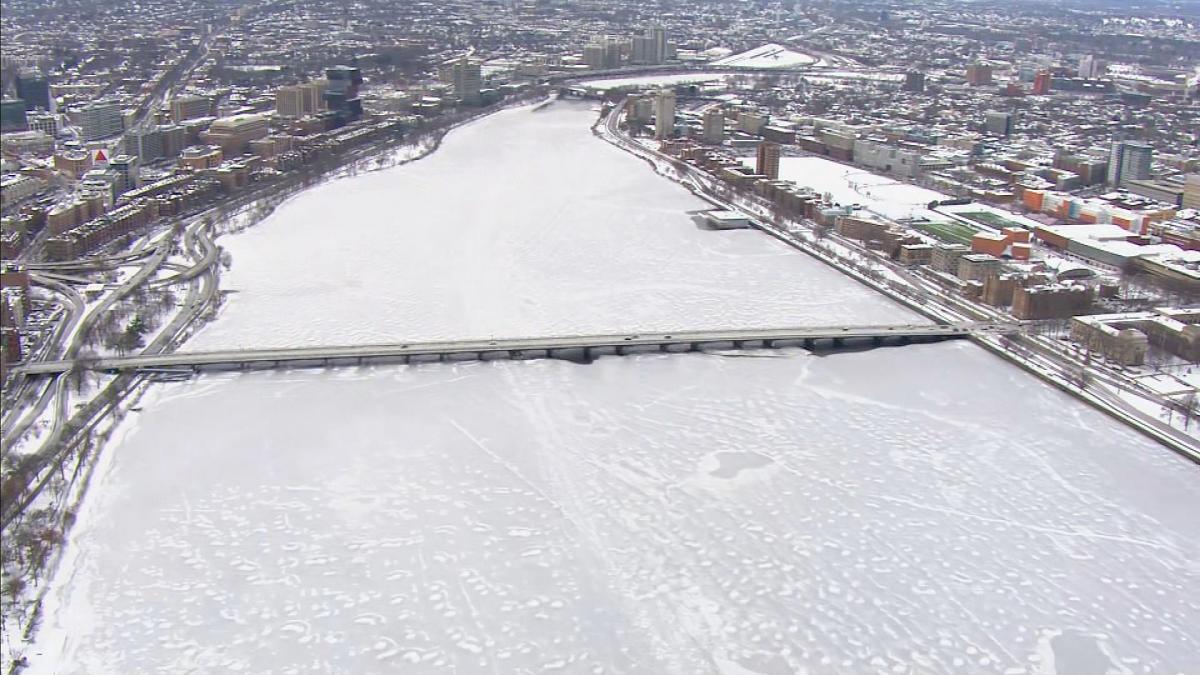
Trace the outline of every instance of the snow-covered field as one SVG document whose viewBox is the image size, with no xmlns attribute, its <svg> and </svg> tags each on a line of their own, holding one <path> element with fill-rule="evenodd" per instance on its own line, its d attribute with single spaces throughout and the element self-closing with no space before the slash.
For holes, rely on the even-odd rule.
<svg viewBox="0 0 1200 675">
<path fill-rule="evenodd" d="M 948 198 L 943 194 L 820 157 L 807 157 L 784 157 L 780 159 L 780 179 L 793 181 L 799 185 L 810 187 L 820 194 L 829 193 L 835 201 L 844 205 L 857 204 L 868 210 L 890 218 L 926 217 L 937 220 L 945 218 L 926 208 L 929 202 Z M 747 166 L 754 166 L 754 158 L 742 159 Z"/>
<path fill-rule="evenodd" d="M 619 87 L 639 87 L 662 86 L 681 84 L 693 84 L 719 81 L 729 76 L 727 73 L 680 73 L 676 74 L 637 76 L 614 78 L 608 78 L 580 81 L 580 85 L 591 89 L 600 90 Z"/>
<path fill-rule="evenodd" d="M 284 204 L 258 226 L 218 241 L 232 253 L 233 267 L 221 280 L 231 294 L 219 321 L 197 335 L 183 349 L 379 343 L 417 339 L 611 333 L 631 331 L 918 321 L 911 313 L 774 240 L 752 231 L 720 232 L 700 230 L 689 213 L 709 207 L 679 186 L 656 178 L 642 162 L 594 138 L 587 127 L 595 115 L 586 104 L 559 104 L 535 113 L 525 109 L 502 112 L 453 132 L 439 151 L 416 163 L 319 186 Z"/>
<path fill-rule="evenodd" d="M 233 374 L 155 386 L 106 450 L 50 590 L 30 660 L 33 673 L 219 672 L 590 673 L 1147 673 L 1200 671 L 1200 477 L 1195 466 L 965 341 L 817 357 L 802 352 L 617 356 L 584 366 L 552 360 Z M 411 165 L 326 184 L 291 200 L 255 229 L 220 239 L 233 253 L 230 304 L 189 348 L 359 342 L 431 337 L 915 320 L 910 313 L 758 232 L 700 230 L 685 214 L 703 203 L 588 132 L 594 114 L 585 105 L 504 112 L 449 134 L 440 151 Z"/>
<path fill-rule="evenodd" d="M 750 50 L 728 56 L 713 62 L 713 65 L 749 68 L 790 68 L 815 64 L 817 59 L 809 55 L 793 51 L 776 44 L 767 44 Z"/>
<path fill-rule="evenodd" d="M 307 672 L 850 673 L 869 672 L 1047 673 L 1116 672 L 1198 672 L 1200 486 L 1194 466 L 967 343 L 813 357 L 646 356 L 602 359 L 587 367 L 553 360 L 219 376 L 161 387 L 106 461 L 73 537 L 72 551 L 48 604 L 39 649 L 54 659 L 33 658 L 36 672 Z"/>
</svg>

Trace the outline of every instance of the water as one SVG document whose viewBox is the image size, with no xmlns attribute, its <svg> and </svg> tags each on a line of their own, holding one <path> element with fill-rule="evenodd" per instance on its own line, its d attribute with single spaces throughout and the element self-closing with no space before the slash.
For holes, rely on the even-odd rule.
<svg viewBox="0 0 1200 675">
<path fill-rule="evenodd" d="M 33 672 L 308 672 L 827 673 L 864 672 L 1074 673 L 1101 667 L 1136 673 L 1199 671 L 1200 484 L 1195 466 L 966 342 L 813 357 L 797 349 L 774 359 L 697 354 L 606 357 L 587 365 L 556 361 L 473 363 L 218 375 L 156 387 L 107 450 L 49 594 Z M 435 156 L 394 171 L 334 184 L 293 200 L 260 228 L 222 242 L 234 251 L 236 299 L 196 343 L 202 346 L 304 344 L 489 334 L 503 335 L 735 325 L 913 321 L 913 315 L 758 233 L 700 231 L 687 218 L 700 203 L 589 134 L 587 108 L 556 105 L 545 113 L 509 112 L 453 134 Z M 576 209 L 571 230 L 549 215 Z M 348 218 L 333 237 L 327 211 Z M 464 191 L 488 194 L 482 202 L 453 197 Z M 426 217 L 397 222 L 398 211 Z"/>
</svg>

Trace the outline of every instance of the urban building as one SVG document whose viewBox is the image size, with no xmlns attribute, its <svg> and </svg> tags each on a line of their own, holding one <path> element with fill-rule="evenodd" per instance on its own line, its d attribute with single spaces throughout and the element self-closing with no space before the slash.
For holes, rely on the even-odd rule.
<svg viewBox="0 0 1200 675">
<path fill-rule="evenodd" d="M 15 78 L 15 89 L 17 97 L 25 102 L 26 110 L 40 109 L 47 111 L 53 111 L 52 101 L 49 82 L 45 76 L 34 73 L 22 73 Z"/>
<path fill-rule="evenodd" d="M 703 118 L 703 127 L 702 138 L 703 142 L 707 144 L 718 145 L 724 142 L 725 134 L 725 113 L 720 107 L 715 106 L 705 111 Z"/>
<path fill-rule="evenodd" d="M 1182 201 L 1182 207 L 1186 209 L 1191 209 L 1200 210 L 1200 173 L 1191 173 L 1186 176 L 1183 196 Z"/>
<path fill-rule="evenodd" d="M 213 102 L 209 97 L 198 95 L 179 96 L 171 101 L 170 108 L 172 119 L 177 123 L 189 120 L 213 116 Z"/>
<path fill-rule="evenodd" d="M 282 117 L 293 118 L 297 118 L 302 117 L 309 112 L 305 110 L 305 95 L 300 86 L 284 86 L 276 89 L 276 104 L 275 109 L 277 114 Z"/>
<path fill-rule="evenodd" d="M 1118 141 L 1113 144 L 1110 156 L 1108 170 L 1108 183 L 1116 187 L 1124 186 L 1129 180 L 1143 180 L 1151 178 L 1151 169 L 1153 158 L 1153 148 L 1147 144 L 1128 141 Z"/>
<path fill-rule="evenodd" d="M 124 144 L 125 152 L 138 158 L 141 163 L 148 163 L 164 157 L 162 133 L 158 128 L 131 129 L 124 138 Z"/>
<path fill-rule="evenodd" d="M 990 111 L 986 113 L 985 124 L 985 128 L 988 133 L 1003 137 L 1007 137 L 1012 134 L 1014 121 L 1012 113 L 999 111 Z"/>
<path fill-rule="evenodd" d="M 181 167 L 194 171 L 200 171 L 219 166 L 223 160 L 223 152 L 219 146 L 191 146 L 183 150 L 180 155 L 179 162 Z"/>
<path fill-rule="evenodd" d="M 780 146 L 776 143 L 768 141 L 763 141 L 758 144 L 756 159 L 756 173 L 772 180 L 778 180 L 779 176 L 780 150 Z"/>
<path fill-rule="evenodd" d="M 1032 93 L 1035 95 L 1047 95 L 1051 92 L 1052 80 L 1051 74 L 1047 71 L 1039 71 L 1035 77 L 1033 84 Z"/>
<path fill-rule="evenodd" d="M 225 156 L 232 157 L 242 154 L 245 150 L 248 143 L 252 140 L 264 137 L 269 133 L 269 125 L 265 116 L 254 114 L 242 114 L 227 117 L 219 118 L 213 122 L 207 131 L 202 134 L 202 139 L 207 143 L 219 146 Z"/>
<path fill-rule="evenodd" d="M 336 66 L 326 69 L 327 84 L 323 96 L 326 108 L 334 114 L 336 119 L 340 125 L 359 119 L 362 115 L 362 105 L 358 95 L 359 86 L 364 82 L 359 68 L 350 66 Z"/>
<path fill-rule="evenodd" d="M 917 93 L 924 93 L 926 84 L 926 77 L 925 73 L 917 71 L 908 71 L 905 75 L 904 86 L 901 88 L 905 91 Z"/>
<path fill-rule="evenodd" d="M 41 111 L 26 113 L 26 120 L 27 128 L 32 131 L 40 131 L 50 137 L 56 136 L 60 129 L 59 114 Z"/>
<path fill-rule="evenodd" d="M 964 254 L 970 253 L 969 247 L 961 244 L 953 244 L 939 243 L 934 246 L 931 254 L 929 266 L 936 271 L 957 276 L 959 260 Z"/>
<path fill-rule="evenodd" d="M 444 66 L 449 73 L 450 81 L 453 85 L 455 97 L 462 105 L 476 106 L 481 104 L 481 88 L 482 84 L 481 63 L 470 59 L 465 55 L 459 58 L 447 62 Z"/>
<path fill-rule="evenodd" d="M 655 106 L 655 138 L 660 140 L 672 137 L 674 133 L 676 98 L 675 91 L 663 87 L 657 94 Z"/>
<path fill-rule="evenodd" d="M 117 173 L 120 179 L 116 189 L 118 194 L 140 187 L 139 170 L 139 161 L 137 157 L 129 154 L 122 154 L 111 158 L 108 164 L 109 170 Z"/>
<path fill-rule="evenodd" d="M 994 256 L 987 254 L 979 254 L 970 253 L 960 256 L 957 274 L 962 281 L 975 281 L 982 282 L 988 277 L 998 273 L 1000 268 L 1000 260 Z"/>
<path fill-rule="evenodd" d="M 0 131 L 18 131 L 28 129 L 25 102 L 20 99 L 6 99 L 0 100 Z"/>
<path fill-rule="evenodd" d="M 81 139 L 89 141 L 110 137 L 120 133 L 124 130 L 123 111 L 121 105 L 114 101 L 96 101 L 82 106 L 72 111 L 70 115 L 75 125 L 80 128 Z"/>
<path fill-rule="evenodd" d="M 993 80 L 993 70 L 991 64 L 981 63 L 975 63 L 968 66 L 966 72 L 966 80 L 969 85 L 974 86 L 979 86 L 992 84 Z"/>
<path fill-rule="evenodd" d="M 1078 284 L 1060 283 L 1036 284 L 1026 286 L 1019 286 L 1013 291 L 1011 312 L 1015 318 L 1023 320 L 1061 319 L 1081 314 L 1088 311 L 1092 303 L 1093 293 L 1088 287 Z"/>
</svg>

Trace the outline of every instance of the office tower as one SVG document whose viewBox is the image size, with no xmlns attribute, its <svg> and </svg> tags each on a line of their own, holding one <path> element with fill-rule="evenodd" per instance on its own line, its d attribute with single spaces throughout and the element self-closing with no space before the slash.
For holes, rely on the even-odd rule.
<svg viewBox="0 0 1200 675">
<path fill-rule="evenodd" d="M 592 43 L 585 46 L 583 50 L 583 61 L 586 66 L 593 69 L 600 69 L 604 68 L 605 52 L 605 45 L 598 43 Z"/>
<path fill-rule="evenodd" d="M 456 98 L 464 105 L 478 105 L 482 102 L 480 94 L 482 79 L 480 62 L 469 60 L 465 54 L 457 63 L 454 70 L 454 89 Z"/>
<path fill-rule="evenodd" d="M 1146 180 L 1151 178 L 1151 166 L 1153 159 L 1153 148 L 1147 144 L 1128 141 L 1118 141 L 1113 144 L 1108 167 L 1108 181 L 1111 185 L 1119 187 L 1131 180 Z"/>
<path fill-rule="evenodd" d="M 27 121 L 25 101 L 18 99 L 4 99 L 0 101 L 0 130 L 7 131 L 18 131 L 27 129 Z"/>
<path fill-rule="evenodd" d="M 39 74 L 27 72 L 17 75 L 15 82 L 15 86 L 17 97 L 25 102 L 26 110 L 40 109 L 49 111 L 53 111 L 49 83 L 46 77 Z"/>
<path fill-rule="evenodd" d="M 140 184 L 139 175 L 139 163 L 138 158 L 127 154 L 123 154 L 110 159 L 109 164 L 109 170 L 114 171 L 118 174 L 119 178 L 118 184 L 116 190 L 118 194 L 137 188 Z"/>
<path fill-rule="evenodd" d="M 764 141 L 758 145 L 756 163 L 756 173 L 767 177 L 773 180 L 779 179 L 780 147 L 776 142 Z"/>
<path fill-rule="evenodd" d="M 302 117 L 306 114 L 305 105 L 306 96 L 304 90 L 299 86 L 284 86 L 277 89 L 276 94 L 276 112 L 280 117 L 294 118 L 298 118 Z"/>
<path fill-rule="evenodd" d="M 656 98 L 655 113 L 655 138 L 660 140 L 669 138 L 673 136 L 674 129 L 676 96 L 673 90 L 664 88 L 660 90 Z"/>
<path fill-rule="evenodd" d="M 186 128 L 181 125 L 175 124 L 169 124 L 167 125 L 160 125 L 156 127 L 160 137 L 161 149 L 161 157 L 168 159 L 178 156 L 188 144 L 188 133 Z"/>
<path fill-rule="evenodd" d="M 362 106 L 358 96 L 358 88 L 363 82 L 360 70 L 356 67 L 346 66 L 337 66 L 326 69 L 327 85 L 323 97 L 327 108 L 336 113 L 337 118 L 341 124 L 360 118 L 362 114 Z"/>
<path fill-rule="evenodd" d="M 659 64 L 665 63 L 668 57 L 668 48 L 665 30 L 661 27 L 653 26 L 646 30 L 646 36 L 652 40 L 653 50 L 652 54 L 654 59 L 652 63 Z"/>
<path fill-rule="evenodd" d="M 125 137 L 125 152 L 138 158 L 140 163 L 149 163 L 163 157 L 163 142 L 162 134 L 157 127 L 148 129 L 133 129 Z"/>
<path fill-rule="evenodd" d="M 1099 76 L 1103 72 L 1104 68 L 1102 63 L 1096 59 L 1094 55 L 1084 55 L 1080 60 L 1078 70 L 1079 77 L 1087 79 L 1093 79 Z"/>
<path fill-rule="evenodd" d="M 906 73 L 903 88 L 904 91 L 919 93 L 925 92 L 925 83 L 926 77 L 923 72 L 915 71 L 910 71 Z"/>
<path fill-rule="evenodd" d="M 983 63 L 975 63 L 968 66 L 966 73 L 966 79 L 968 84 L 974 86 L 986 85 L 992 83 L 992 68 L 989 64 Z"/>
<path fill-rule="evenodd" d="M 714 107 L 705 111 L 703 118 L 703 141 L 708 144 L 719 145 L 724 141 L 725 133 L 725 116 L 723 111 L 718 107 Z"/>
<path fill-rule="evenodd" d="M 646 36 L 636 36 L 632 38 L 630 60 L 632 64 L 639 65 L 644 65 L 653 64 L 654 60 L 654 42 L 653 38 Z"/>
<path fill-rule="evenodd" d="M 124 127 L 122 107 L 117 103 L 112 101 L 94 101 L 76 109 L 71 113 L 74 123 L 80 128 L 82 140 L 91 141 L 115 135 L 121 132 Z"/>
<path fill-rule="evenodd" d="M 211 116 L 213 112 L 212 100 L 205 96 L 190 95 L 177 97 L 172 100 L 170 107 L 172 117 L 175 122 L 179 122 Z"/>
<path fill-rule="evenodd" d="M 1035 77 L 1033 87 L 1033 94 L 1038 95 L 1046 95 L 1050 93 L 1052 80 L 1050 73 L 1044 70 L 1038 72 Z"/>
<path fill-rule="evenodd" d="M 1006 137 L 1011 135 L 1013 128 L 1013 116 L 1011 113 L 999 111 L 989 111 L 986 115 L 985 127 L 987 132 L 1000 136 Z"/>
<path fill-rule="evenodd" d="M 303 102 L 303 109 L 308 113 L 314 113 L 321 110 L 323 106 L 323 96 L 326 86 L 325 81 L 315 81 L 298 85 L 301 91 Z"/>
</svg>

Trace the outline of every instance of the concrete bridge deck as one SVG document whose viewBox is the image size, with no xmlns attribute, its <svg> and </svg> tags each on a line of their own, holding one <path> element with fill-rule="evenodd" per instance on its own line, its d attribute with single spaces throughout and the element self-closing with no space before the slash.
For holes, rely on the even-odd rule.
<svg viewBox="0 0 1200 675">
<path fill-rule="evenodd" d="M 579 360 L 609 354 L 698 351 L 705 349 L 740 349 L 788 347 L 829 348 L 893 345 L 967 338 L 974 334 L 1017 332 L 1014 324 L 968 323 L 945 325 L 850 326 L 699 331 L 667 333 L 516 338 L 319 347 L 209 351 L 25 363 L 13 369 L 27 376 L 60 374 L 76 368 L 105 372 L 145 372 L 223 370 L 251 368 L 312 367 L 449 360 L 478 360 L 552 358 Z"/>
</svg>

